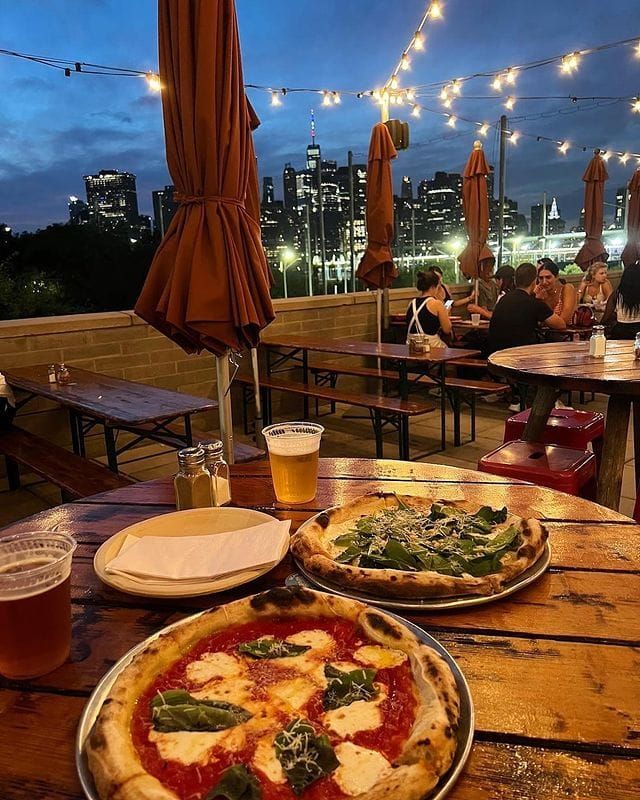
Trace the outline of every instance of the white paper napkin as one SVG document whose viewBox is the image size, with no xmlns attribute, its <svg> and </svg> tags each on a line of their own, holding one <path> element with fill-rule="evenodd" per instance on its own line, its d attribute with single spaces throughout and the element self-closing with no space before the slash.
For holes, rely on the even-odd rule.
<svg viewBox="0 0 640 800">
<path fill-rule="evenodd" d="M 132 579 L 153 581 L 188 582 L 218 578 L 247 570 L 276 564 L 281 558 L 288 545 L 290 520 L 274 520 L 249 528 L 211 535 L 172 537 L 148 536 L 143 537 L 127 536 L 117 556 L 105 565 L 105 571 L 110 574 L 119 574 Z"/>
</svg>

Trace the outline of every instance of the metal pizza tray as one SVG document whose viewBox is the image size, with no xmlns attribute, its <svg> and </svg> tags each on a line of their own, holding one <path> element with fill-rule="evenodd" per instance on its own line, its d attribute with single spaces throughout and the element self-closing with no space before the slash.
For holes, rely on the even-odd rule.
<svg viewBox="0 0 640 800">
<path fill-rule="evenodd" d="M 431 793 L 425 796 L 424 800 L 442 800 L 449 792 L 459 777 L 470 754 L 473 742 L 475 718 L 474 708 L 468 684 L 464 675 L 451 655 L 438 641 L 416 625 L 391 612 L 386 612 L 409 630 L 422 642 L 433 649 L 446 661 L 454 676 L 460 698 L 460 717 L 457 735 L 457 748 L 451 767 Z M 201 615 L 197 614 L 166 627 L 146 639 L 126 653 L 103 677 L 93 691 L 82 713 L 76 734 L 75 753 L 76 768 L 83 791 L 88 800 L 100 800 L 88 765 L 84 746 L 101 708 L 111 688 L 119 675 L 137 654 L 163 634 Z"/>
<path fill-rule="evenodd" d="M 321 589 L 369 604 L 389 609 L 406 610 L 445 611 L 478 606 L 503 599 L 536 581 L 548 569 L 551 559 L 551 550 L 547 540 L 539 559 L 525 571 L 512 581 L 508 582 L 500 592 L 490 595 L 462 595 L 439 598 L 413 598 L 383 597 L 353 590 L 319 577 L 305 570 L 297 558 L 293 557 L 300 574 L 293 573 L 285 580 L 285 584 L 291 586 L 295 585 Z"/>
</svg>

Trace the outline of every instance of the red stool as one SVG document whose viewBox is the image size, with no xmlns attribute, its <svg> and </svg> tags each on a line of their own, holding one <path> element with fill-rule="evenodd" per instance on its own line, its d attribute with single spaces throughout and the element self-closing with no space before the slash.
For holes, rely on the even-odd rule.
<svg viewBox="0 0 640 800">
<path fill-rule="evenodd" d="M 570 408 L 559 408 L 552 411 L 540 440 L 543 444 L 550 444 L 587 451 L 590 443 L 599 464 L 601 456 L 605 423 L 605 417 L 602 413 L 577 410 Z M 504 443 L 522 439 L 523 431 L 529 418 L 530 408 L 507 419 L 505 424 Z"/>
<path fill-rule="evenodd" d="M 502 445 L 479 460 L 478 471 L 518 479 L 590 499 L 595 499 L 596 483 L 596 460 L 593 453 L 551 445 L 521 441 L 513 441 Z"/>
</svg>

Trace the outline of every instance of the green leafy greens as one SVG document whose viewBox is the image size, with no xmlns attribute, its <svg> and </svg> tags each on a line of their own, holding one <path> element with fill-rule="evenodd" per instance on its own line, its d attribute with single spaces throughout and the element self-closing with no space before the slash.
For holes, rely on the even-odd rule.
<svg viewBox="0 0 640 800">
<path fill-rule="evenodd" d="M 262 792 L 260 785 L 256 777 L 242 764 L 235 764 L 226 769 L 222 774 L 217 784 L 202 800 L 217 800 L 221 798 L 225 800 L 261 800 Z"/>
<path fill-rule="evenodd" d="M 247 721 L 252 715 L 241 707 L 223 701 L 213 700 L 200 700 L 193 697 L 187 692 L 182 690 L 168 690 L 157 695 L 150 703 L 152 722 L 155 730 L 162 732 L 193 731 L 204 731 L 215 732 L 230 728 Z"/>
<path fill-rule="evenodd" d="M 306 720 L 298 718 L 292 721 L 275 737 L 274 744 L 276 755 L 289 782 L 295 794 L 300 795 L 306 788 L 317 780 L 333 772 L 340 765 L 327 736 L 323 734 L 318 737 L 313 726 Z"/>
<path fill-rule="evenodd" d="M 309 650 L 311 646 L 293 644 L 280 639 L 260 638 L 255 640 L 243 643 L 238 646 L 238 652 L 256 659 L 273 659 L 299 655 Z"/>
<path fill-rule="evenodd" d="M 506 508 L 495 510 L 485 505 L 472 515 L 458 508 L 435 502 L 428 512 L 409 506 L 398 498 L 399 507 L 385 509 L 375 514 L 359 518 L 352 530 L 336 538 L 333 543 L 344 549 L 335 557 L 338 562 L 366 568 L 384 568 L 415 572 L 434 571 L 444 575 L 459 576 L 466 574 L 479 577 L 499 571 L 506 556 L 515 552 L 521 544 L 519 526 L 510 525 L 492 536 L 493 527 L 505 522 L 508 515 Z"/>
<path fill-rule="evenodd" d="M 369 700 L 377 696 L 379 690 L 373 683 L 376 673 L 376 669 L 367 669 L 361 668 L 350 671 L 343 671 L 329 664 L 325 664 L 324 673 L 328 680 L 328 684 L 323 697 L 323 706 L 325 710 L 335 709 L 352 703 L 359 700 Z"/>
</svg>

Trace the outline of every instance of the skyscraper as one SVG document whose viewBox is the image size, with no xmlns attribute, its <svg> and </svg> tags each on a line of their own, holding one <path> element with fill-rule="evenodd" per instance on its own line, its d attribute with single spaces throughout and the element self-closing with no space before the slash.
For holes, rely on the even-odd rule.
<svg viewBox="0 0 640 800">
<path fill-rule="evenodd" d="M 628 190 L 626 186 L 622 186 L 616 192 L 616 197 L 614 221 L 614 227 L 617 229 L 624 229 L 626 221 L 626 212 L 627 196 Z"/>
<path fill-rule="evenodd" d="M 90 211 L 88 205 L 77 197 L 75 196 L 70 196 L 68 204 L 69 218 L 69 224 L 84 224 L 90 222 Z"/>
<path fill-rule="evenodd" d="M 538 236 L 560 234 L 565 232 L 566 226 L 566 222 L 561 216 L 557 201 L 554 196 L 551 203 L 546 205 L 546 215 L 544 212 L 544 205 L 540 203 L 531 206 L 531 236 Z"/>
<path fill-rule="evenodd" d="M 139 216 L 136 186 L 136 176 L 131 173 L 114 170 L 102 170 L 96 175 L 84 175 L 87 199 L 91 220 L 101 227 L 112 228 L 124 223 L 130 226 L 135 226 L 139 224 Z"/>
<path fill-rule="evenodd" d="M 262 202 L 263 205 L 272 205 L 275 201 L 275 197 L 274 186 L 272 177 L 263 177 L 263 181 Z"/>
<path fill-rule="evenodd" d="M 401 186 L 401 193 L 400 195 L 401 199 L 413 199 L 412 182 L 410 176 L 403 176 Z"/>
<path fill-rule="evenodd" d="M 286 163 L 283 173 L 283 183 L 284 205 L 287 210 L 292 211 L 296 209 L 297 205 L 296 171 L 290 163 Z"/>
<path fill-rule="evenodd" d="M 152 192 L 152 197 L 154 216 L 154 227 L 156 231 L 160 236 L 164 236 L 177 209 L 178 205 L 174 199 L 175 186 L 171 185 L 167 185 L 161 190 L 156 190 Z"/>
<path fill-rule="evenodd" d="M 419 189 L 423 197 L 419 198 L 422 206 L 426 194 L 426 208 L 427 218 L 426 222 L 427 234 L 432 242 L 445 240 L 462 230 L 464 218 L 462 204 L 462 176 L 457 173 L 448 173 L 439 171 L 435 173 L 433 180 L 426 182 L 426 187 L 421 184 Z"/>
</svg>

